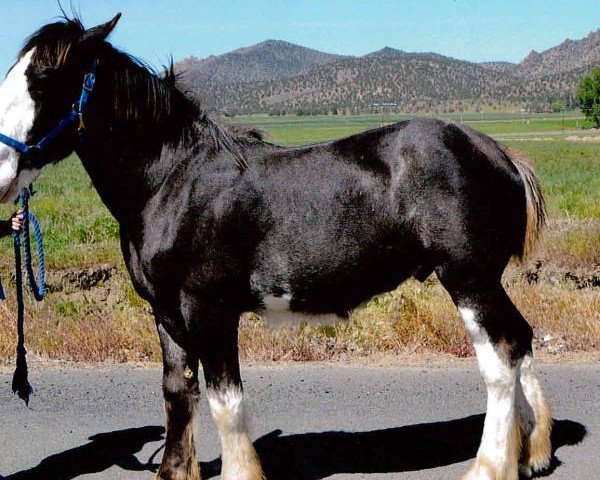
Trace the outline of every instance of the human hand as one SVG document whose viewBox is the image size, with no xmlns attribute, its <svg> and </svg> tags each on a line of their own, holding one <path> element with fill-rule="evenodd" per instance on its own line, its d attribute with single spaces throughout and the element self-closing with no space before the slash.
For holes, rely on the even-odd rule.
<svg viewBox="0 0 600 480">
<path fill-rule="evenodd" d="M 11 217 L 11 227 L 14 232 L 21 233 L 23 226 L 23 211 L 24 210 L 20 209 L 18 211 L 14 213 Z"/>
</svg>

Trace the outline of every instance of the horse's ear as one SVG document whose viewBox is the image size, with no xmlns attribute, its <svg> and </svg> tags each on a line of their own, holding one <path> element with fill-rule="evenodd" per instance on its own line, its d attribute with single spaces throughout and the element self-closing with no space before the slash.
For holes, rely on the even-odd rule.
<svg viewBox="0 0 600 480">
<path fill-rule="evenodd" d="M 105 40 L 115 27 L 121 17 L 121 13 L 119 12 L 109 21 L 103 24 L 96 26 L 85 31 L 80 42 L 84 43 L 97 41 L 101 41 Z"/>
</svg>

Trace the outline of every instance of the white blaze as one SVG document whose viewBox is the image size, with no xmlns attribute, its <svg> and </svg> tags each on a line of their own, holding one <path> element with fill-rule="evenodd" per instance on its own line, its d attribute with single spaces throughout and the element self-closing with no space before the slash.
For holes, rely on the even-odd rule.
<svg viewBox="0 0 600 480">
<path fill-rule="evenodd" d="M 35 105 L 29 93 L 25 71 L 30 63 L 33 51 L 32 49 L 20 59 L 13 67 L 0 87 L 0 132 L 17 140 L 24 142 L 34 122 Z M 0 202 L 8 202 L 13 200 L 22 188 L 36 178 L 39 173 L 38 169 L 22 171 L 17 179 L 17 171 L 19 154 L 14 149 L 0 143 Z"/>
</svg>

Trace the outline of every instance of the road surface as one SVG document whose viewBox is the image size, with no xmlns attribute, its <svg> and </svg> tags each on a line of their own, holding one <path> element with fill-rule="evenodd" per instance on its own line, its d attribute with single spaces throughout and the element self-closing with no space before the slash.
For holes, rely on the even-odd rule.
<svg viewBox="0 0 600 480">
<path fill-rule="evenodd" d="M 252 434 L 269 480 L 366 479 L 457 479 L 477 450 L 485 406 L 485 391 L 475 364 L 449 367 L 374 367 L 312 364 L 280 366 L 247 366 L 243 369 L 246 397 L 253 412 Z M 11 373 L 0 373 L 0 480 L 42 480 L 94 479 L 121 480 L 152 479 L 162 454 L 164 416 L 160 386 L 160 371 L 157 367 L 100 366 L 96 368 L 36 369 L 30 376 L 36 391 L 28 409 L 10 390 Z M 541 366 L 540 377 L 552 400 L 556 422 L 554 438 L 555 459 L 548 479 L 600 478 L 600 364 Z M 219 441 L 204 397 L 195 435 L 204 478 L 219 478 Z"/>
</svg>

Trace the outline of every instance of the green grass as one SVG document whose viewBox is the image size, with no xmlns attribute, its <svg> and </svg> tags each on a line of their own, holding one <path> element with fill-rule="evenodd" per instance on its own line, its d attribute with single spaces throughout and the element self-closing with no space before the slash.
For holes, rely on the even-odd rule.
<svg viewBox="0 0 600 480">
<path fill-rule="evenodd" d="M 589 218 L 600 219 L 600 145 L 596 143 L 570 142 L 563 140 L 554 140 L 545 142 L 523 141 L 506 141 L 505 143 L 522 151 L 530 157 L 535 165 L 537 173 L 540 177 L 547 202 L 550 216 L 556 218 L 571 218 L 582 219 Z"/>
<path fill-rule="evenodd" d="M 118 226 L 100 200 L 78 159 L 73 156 L 58 165 L 47 167 L 36 185 L 38 193 L 32 201 L 32 208 L 41 221 L 45 236 L 46 253 L 49 269 L 85 267 L 103 263 L 120 263 L 120 253 L 118 243 Z M 551 215 L 556 218 L 600 218 L 600 148 L 598 144 L 569 142 L 560 137 L 547 141 L 503 140 L 507 144 L 522 150 L 533 160 L 545 191 Z M 256 126 L 266 131 L 270 140 L 285 145 L 299 145 L 337 138 L 377 126 L 382 122 L 380 115 L 342 116 L 290 116 L 281 117 L 259 116 L 236 117 L 227 121 Z M 576 116 L 564 119 L 549 115 L 524 122 L 521 117 L 511 118 L 507 113 L 493 113 L 485 113 L 485 121 L 477 121 L 479 114 L 462 115 L 473 127 L 493 135 L 552 132 L 564 122 L 570 129 L 582 120 Z M 1 263 L 8 264 L 12 257 L 10 241 L 0 242 Z M 13 210 L 14 206 L 5 206 L 0 212 L 6 219 Z M 409 116 L 396 116 L 386 119 L 395 121 L 405 119 Z"/>
<path fill-rule="evenodd" d="M 576 130 L 584 128 L 590 128 L 592 124 L 583 118 L 541 118 L 539 119 L 513 120 L 483 121 L 467 121 L 465 122 L 474 128 L 490 135 L 523 134 L 560 133 L 569 130 Z"/>
<path fill-rule="evenodd" d="M 244 116 L 226 120 L 229 122 L 255 126 L 264 131 L 267 135 L 268 140 L 282 145 L 295 146 L 319 142 L 350 135 L 371 128 L 381 125 L 381 117 L 377 115 L 339 116 L 300 116 L 288 115 L 283 117 L 257 116 Z M 392 121 L 398 121 L 411 117 L 407 116 L 394 116 Z"/>
<path fill-rule="evenodd" d="M 35 185 L 37 193 L 31 201 L 31 208 L 39 219 L 43 230 L 47 262 L 49 268 L 63 268 L 89 266 L 107 262 L 114 262 L 119 258 L 118 235 L 118 227 L 116 222 L 102 203 L 81 163 L 74 155 L 57 165 L 47 167 Z M 10 241 L 0 242 L 0 254 L 3 262 L 12 257 Z M 15 210 L 15 206 L 4 206 L 2 211 L 5 219 Z"/>
<path fill-rule="evenodd" d="M 227 122 L 255 126 L 266 132 L 268 140 L 284 145 L 295 146 L 329 140 L 341 137 L 379 126 L 383 123 L 389 123 L 414 118 L 414 115 L 393 115 L 389 116 L 369 115 L 346 116 L 342 115 L 328 116 L 297 116 L 293 115 L 279 116 L 241 116 L 226 120 Z M 487 114 L 475 114 L 449 115 L 445 118 L 463 122 L 478 130 L 491 135 L 558 133 L 591 127 L 590 122 L 586 120 L 579 114 L 570 112 L 569 115 L 549 115 L 533 117 L 526 115 L 503 113 Z"/>
</svg>

